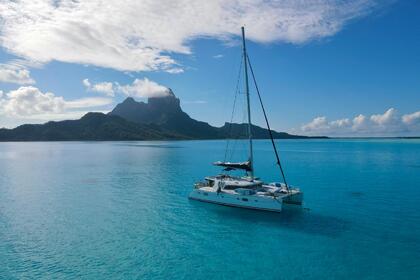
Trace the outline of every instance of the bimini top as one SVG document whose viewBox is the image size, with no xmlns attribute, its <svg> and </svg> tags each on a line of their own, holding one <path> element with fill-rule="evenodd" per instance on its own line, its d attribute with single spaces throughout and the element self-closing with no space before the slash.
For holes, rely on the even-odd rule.
<svg viewBox="0 0 420 280">
<path fill-rule="evenodd" d="M 214 165 L 219 166 L 225 167 L 230 170 L 237 169 L 241 169 L 247 171 L 252 171 L 251 164 L 251 162 L 250 161 L 235 163 L 218 161 L 213 163 Z"/>
</svg>

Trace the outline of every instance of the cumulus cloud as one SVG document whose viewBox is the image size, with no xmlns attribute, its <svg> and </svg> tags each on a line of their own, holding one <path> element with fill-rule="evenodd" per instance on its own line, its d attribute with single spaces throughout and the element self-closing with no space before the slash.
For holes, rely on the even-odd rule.
<svg viewBox="0 0 420 280">
<path fill-rule="evenodd" d="M 382 114 L 374 114 L 369 117 L 361 114 L 355 117 L 351 120 L 347 118 L 338 120 L 330 121 L 324 116 L 315 118 L 310 122 L 301 126 L 298 132 L 310 135 L 352 136 L 416 136 L 420 135 L 420 111 L 419 111 L 401 116 L 395 108 L 390 108 Z"/>
<path fill-rule="evenodd" d="M 112 103 L 112 99 L 106 98 L 86 98 L 71 100 L 69 101 L 50 92 L 41 92 L 38 88 L 31 86 L 23 86 L 19 88 L 0 95 L 0 116 L 10 119 L 14 119 L 14 124 L 20 120 L 24 121 L 31 120 L 37 121 L 42 120 L 56 120 L 70 118 L 77 118 L 85 114 L 87 109 L 95 108 L 107 105 Z M 1 123 L 2 126 L 8 126 L 7 124 Z"/>
<path fill-rule="evenodd" d="M 167 96 L 169 92 L 168 88 L 153 81 L 146 78 L 141 79 L 136 79 L 130 84 L 121 85 L 117 82 L 103 82 L 92 84 L 88 79 L 84 79 L 83 82 L 87 90 L 96 92 L 103 93 L 109 96 L 115 96 L 115 93 L 119 93 L 128 96 L 140 98 L 156 97 L 160 97 Z"/>
<path fill-rule="evenodd" d="M 113 102 L 112 99 L 99 97 L 90 97 L 88 98 L 83 98 L 67 101 L 66 100 L 65 105 L 66 109 L 80 109 L 87 108 L 100 107 L 111 104 Z"/>
<path fill-rule="evenodd" d="M 397 112 L 394 108 L 390 108 L 383 114 L 375 114 L 370 117 L 371 121 L 376 124 L 380 126 L 383 126 L 399 122 L 399 117 L 397 116 Z"/>
<path fill-rule="evenodd" d="M 315 118 L 310 122 L 302 126 L 301 129 L 306 132 L 307 131 L 317 131 L 324 130 L 328 128 L 328 122 L 326 117 L 324 116 L 320 117 L 317 117 Z"/>
<path fill-rule="evenodd" d="M 118 91 L 119 91 L 128 96 L 135 97 L 145 98 L 146 97 L 162 97 L 168 95 L 169 91 L 168 88 L 146 78 L 142 79 L 135 79 L 132 84 L 125 85 L 121 86 L 122 85 L 117 84 Z"/>
<path fill-rule="evenodd" d="M 418 111 L 411 114 L 409 114 L 403 115 L 402 119 L 404 123 L 408 125 L 413 125 L 415 124 L 419 125 L 420 123 L 420 111 Z"/>
<path fill-rule="evenodd" d="M 359 115 L 353 118 L 353 123 L 352 128 L 355 130 L 363 130 L 367 128 L 367 125 L 366 116 L 359 114 Z"/>
<path fill-rule="evenodd" d="M 106 1 L 106 6 L 102 0 L 79 1 L 67 0 L 55 1 L 45 0 L 0 1 L 0 44 L 11 53 L 28 60 L 45 63 L 55 60 L 65 62 L 86 64 L 126 71 L 139 71 L 160 70 L 176 73 L 183 71 L 172 57 L 172 53 L 191 54 L 190 42 L 198 37 L 213 38 L 228 42 L 240 34 L 240 26 L 247 25 L 247 35 L 249 39 L 259 43 L 284 42 L 300 44 L 312 40 L 327 37 L 336 33 L 347 23 L 370 12 L 377 5 L 375 0 L 353 0 L 349 1 L 333 0 L 302 1 L 288 0 L 246 0 L 231 0 L 198 1 L 182 0 L 141 1 L 130 0 L 118 1 Z"/>
<path fill-rule="evenodd" d="M 33 84 L 36 82 L 31 78 L 30 74 L 30 71 L 27 69 L 19 65 L 9 64 L 0 64 L 0 82 L 12 83 L 17 84 L 25 85 L 26 84 Z"/>
<path fill-rule="evenodd" d="M 113 83 L 109 82 L 104 82 L 93 84 L 87 79 L 83 79 L 83 84 L 89 92 L 90 91 L 104 94 L 111 97 L 115 96 L 114 86 Z"/>
<path fill-rule="evenodd" d="M 0 112 L 7 115 L 12 116 L 30 116 L 36 114 L 53 112 L 51 113 L 57 113 L 63 111 L 65 104 L 65 100 L 61 97 L 56 97 L 53 93 L 49 92 L 43 93 L 36 87 L 29 86 L 27 87 L 21 87 L 17 90 L 13 90 L 6 94 L 6 98 L 2 98 L 0 105 Z"/>
</svg>

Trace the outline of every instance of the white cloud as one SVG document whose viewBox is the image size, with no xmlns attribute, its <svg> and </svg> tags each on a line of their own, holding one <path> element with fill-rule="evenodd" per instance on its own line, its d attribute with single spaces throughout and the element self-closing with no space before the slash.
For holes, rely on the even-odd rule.
<svg viewBox="0 0 420 280">
<path fill-rule="evenodd" d="M 184 72 L 185 71 L 181 68 L 170 68 L 172 69 L 167 69 L 166 72 L 173 74 L 179 74 Z"/>
<path fill-rule="evenodd" d="M 185 100 L 187 101 L 182 101 L 183 104 L 207 104 L 208 102 L 204 100 L 190 100 L 192 101 Z"/>
<path fill-rule="evenodd" d="M 97 83 L 92 85 L 88 79 L 84 79 L 83 82 L 84 85 L 88 91 L 96 92 L 104 94 L 111 97 L 115 96 L 114 86 L 113 83 L 109 82 L 105 82 Z"/>
<path fill-rule="evenodd" d="M 376 114 L 371 116 L 370 118 L 372 122 L 381 126 L 384 126 L 389 124 L 398 122 L 399 120 L 397 115 L 397 111 L 393 108 L 389 108 L 384 114 Z"/>
<path fill-rule="evenodd" d="M 91 87 L 91 84 L 89 80 L 87 78 L 82 81 L 82 82 L 84 86 L 88 89 L 92 88 Z"/>
<path fill-rule="evenodd" d="M 160 97 L 168 95 L 169 91 L 168 88 L 146 78 L 142 79 L 135 79 L 132 84 L 124 85 L 122 86 L 117 83 L 118 91 L 128 96 L 135 97 L 145 98 L 146 97 Z"/>
<path fill-rule="evenodd" d="M 128 96 L 141 98 L 156 97 L 162 97 L 168 95 L 169 89 L 166 87 L 148 79 L 149 78 L 135 79 L 131 84 L 121 85 L 117 82 L 103 82 L 92 84 L 87 78 L 82 81 L 87 90 L 96 92 L 103 93 L 109 96 L 115 96 L 115 93 L 119 93 Z"/>
<path fill-rule="evenodd" d="M 27 69 L 21 66 L 12 64 L 0 64 L 0 82 L 12 83 L 17 84 L 25 85 L 26 84 L 33 84 L 36 82 L 31 78 L 30 74 L 30 71 Z"/>
<path fill-rule="evenodd" d="M 341 119 L 339 120 L 333 121 L 330 123 L 331 127 L 338 128 L 348 127 L 351 126 L 351 121 L 347 118 L 343 119 Z"/>
<path fill-rule="evenodd" d="M 317 117 L 307 124 L 306 124 L 301 127 L 302 131 L 308 132 L 311 131 L 318 131 L 328 129 L 328 122 L 326 117 L 324 116 L 320 117 Z"/>
<path fill-rule="evenodd" d="M 294 132 L 310 135 L 350 136 L 420 136 L 420 111 L 400 116 L 395 108 L 391 108 L 382 114 L 374 114 L 369 117 L 367 117 L 361 114 L 355 117 L 351 120 L 347 118 L 338 120 L 330 121 L 324 116 L 315 118 L 310 122 L 301 126 L 300 130 L 294 130 Z"/>
<path fill-rule="evenodd" d="M 100 107 L 111 104 L 113 102 L 112 99 L 99 97 L 90 97 L 88 98 L 82 98 L 69 101 L 66 101 L 66 108 L 69 109 L 92 108 L 93 107 Z"/>
<path fill-rule="evenodd" d="M 348 119 L 341 119 L 329 122 L 325 116 L 321 116 L 323 117 L 318 117 L 314 118 L 311 122 L 302 126 L 301 129 L 303 132 L 324 131 L 326 131 L 332 129 L 340 129 L 347 128 L 351 127 L 351 121 Z"/>
<path fill-rule="evenodd" d="M 354 117 L 353 122 L 353 127 L 352 125 L 353 130 L 359 130 L 366 129 L 366 116 L 359 114 L 358 116 Z"/>
<path fill-rule="evenodd" d="M 334 35 L 348 22 L 369 12 L 377 5 L 375 0 L 353 0 L 349 1 L 335 0 L 300 1 L 290 0 L 275 1 L 263 0 L 214 0 L 210 1 L 199 0 L 195 1 L 185 0 L 137 1 L 133 0 L 111 1 L 94 0 L 86 1 L 63 0 L 59 1 L 41 0 L 24 0 L 20 1 L 0 1 L 0 44 L 11 53 L 28 60 L 43 63 L 47 63 L 53 60 L 65 62 L 93 65 L 127 71 L 137 71 L 160 70 L 171 72 L 180 72 L 178 64 L 172 57 L 172 53 L 191 54 L 190 42 L 198 37 L 213 38 L 228 42 L 241 33 L 239 27 L 245 24 L 247 28 L 247 37 L 251 40 L 262 43 L 278 42 L 301 43 Z"/>
<path fill-rule="evenodd" d="M 409 114 L 403 115 L 402 119 L 405 124 L 409 125 L 416 124 L 420 124 L 420 111 L 418 111 L 411 114 Z"/>
<path fill-rule="evenodd" d="M 13 124 L 20 124 L 29 121 L 39 122 L 45 120 L 59 120 L 69 118 L 77 118 L 85 114 L 87 109 L 101 107 L 113 103 L 112 99 L 106 98 L 87 98 L 77 99 L 69 101 L 50 92 L 41 92 L 38 88 L 31 86 L 23 86 L 19 88 L 0 95 L 0 114 L 2 121 L 1 126 L 9 126 L 3 119 L 13 120 Z"/>
<path fill-rule="evenodd" d="M 216 54 L 218 55 L 214 55 L 213 58 L 218 59 L 225 57 L 221 54 Z"/>
<path fill-rule="evenodd" d="M 5 94 L 5 98 L 2 98 L 0 105 L 0 112 L 9 116 L 30 116 L 35 114 L 46 113 L 57 113 L 63 111 L 65 106 L 65 100 L 61 97 L 56 97 L 53 93 L 49 92 L 43 93 L 37 88 L 32 86 L 24 86 L 26 87 L 21 87 L 16 90 L 13 90 Z"/>
</svg>

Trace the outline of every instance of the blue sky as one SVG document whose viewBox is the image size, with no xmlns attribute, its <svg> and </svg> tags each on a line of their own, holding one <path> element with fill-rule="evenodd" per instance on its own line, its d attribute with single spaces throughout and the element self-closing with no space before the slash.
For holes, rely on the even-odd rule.
<svg viewBox="0 0 420 280">
<path fill-rule="evenodd" d="M 12 127 L 25 123 L 40 123 L 50 120 L 77 118 L 89 111 L 108 111 L 128 96 L 132 96 L 139 100 L 164 94 L 166 87 L 170 87 L 181 100 L 182 108 L 194 118 L 219 126 L 229 121 L 241 55 L 239 36 L 241 23 L 245 23 L 249 35 L 248 49 L 273 128 L 298 134 L 344 136 L 383 136 L 420 135 L 420 3 L 414 0 L 377 2 L 365 0 L 343 1 L 318 1 L 316 6 L 303 1 L 298 5 L 291 1 L 274 1 L 270 5 L 251 0 L 248 6 L 233 9 L 234 14 L 225 15 L 226 1 L 217 1 L 219 6 L 210 7 L 192 4 L 191 10 L 215 12 L 214 18 L 239 17 L 236 22 L 230 18 L 223 27 L 205 15 L 198 18 L 178 6 L 168 7 L 169 15 L 150 7 L 132 7 L 143 11 L 142 21 L 130 16 L 130 9 L 118 11 L 116 16 L 106 21 L 95 20 L 108 13 L 88 4 L 76 7 L 74 3 L 62 1 L 61 7 L 40 1 L 35 4 L 28 2 L 14 4 L 0 2 L 2 20 L 0 47 L 0 127 Z M 255 106 L 253 115 L 256 124 L 264 124 L 260 110 Z M 94 11 L 98 14 L 86 23 L 83 14 Z M 148 33 L 149 24 L 169 24 Z M 128 22 L 134 26 L 124 27 Z M 123 33 L 124 42 L 119 36 Z"/>
</svg>

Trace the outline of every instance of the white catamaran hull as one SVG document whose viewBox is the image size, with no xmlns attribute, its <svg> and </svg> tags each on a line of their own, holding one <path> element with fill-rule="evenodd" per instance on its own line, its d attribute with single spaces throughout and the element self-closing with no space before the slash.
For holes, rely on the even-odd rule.
<svg viewBox="0 0 420 280">
<path fill-rule="evenodd" d="M 288 204 L 298 205 L 302 205 L 303 201 L 303 193 L 299 191 L 295 192 L 292 189 L 292 192 L 287 196 L 283 198 L 283 203 Z"/>
<path fill-rule="evenodd" d="M 194 200 L 216 204 L 228 206 L 258 210 L 277 212 L 281 212 L 282 208 L 282 199 L 280 198 L 269 197 L 250 195 L 242 195 L 232 194 L 221 192 L 220 193 L 214 192 L 203 191 L 199 189 L 195 189 L 190 193 L 189 198 Z"/>
</svg>

